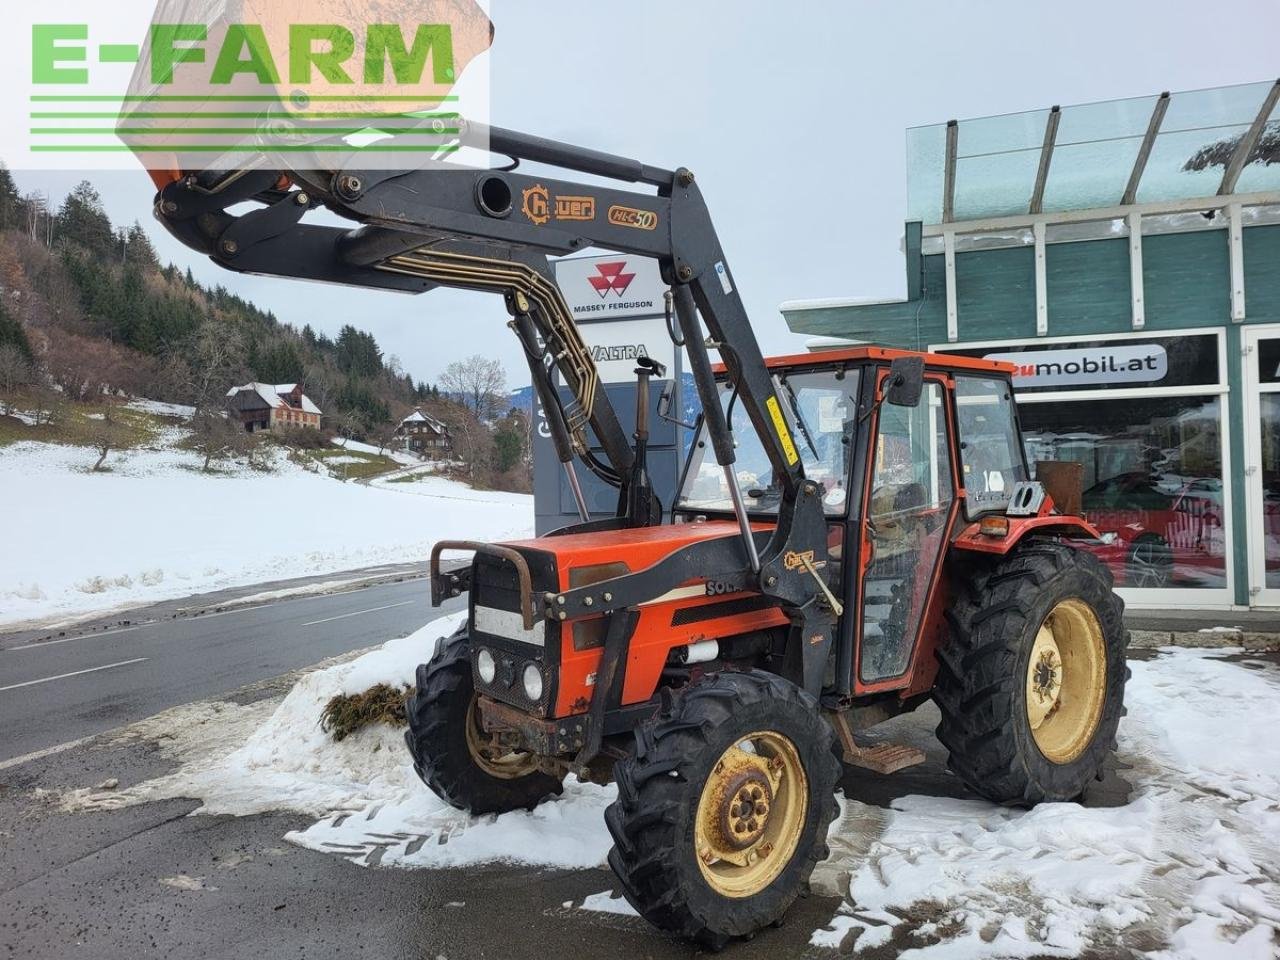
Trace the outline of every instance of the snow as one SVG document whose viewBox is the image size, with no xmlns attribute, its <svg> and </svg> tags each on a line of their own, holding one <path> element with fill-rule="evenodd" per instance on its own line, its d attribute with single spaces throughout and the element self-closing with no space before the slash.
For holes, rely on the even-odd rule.
<svg viewBox="0 0 1280 960">
<path fill-rule="evenodd" d="M 420 458 L 389 446 L 383 448 L 353 440 L 336 438 L 332 442 L 337 447 L 352 451 L 375 455 L 381 455 L 389 458 L 405 466 L 420 466 L 423 462 Z"/>
<path fill-rule="evenodd" d="M 89 449 L 22 441 L 0 449 L 0 486 L 8 503 L 32 505 L 30 509 L 6 511 L 0 554 L 0 625 L 81 615 L 264 581 L 327 574 L 366 566 L 424 560 L 436 540 L 447 538 L 499 540 L 529 536 L 534 521 L 531 496 L 478 491 L 440 477 L 413 484 L 345 484 L 277 457 L 273 472 L 264 473 L 241 467 L 220 467 L 218 474 L 202 474 L 199 455 L 175 448 L 181 429 L 164 430 L 155 448 L 109 454 L 104 474 L 88 471 L 97 455 Z"/>
<path fill-rule="evenodd" d="M 1161 960 L 1273 959 L 1280 918 L 1280 714 L 1280 671 L 1272 664 L 1244 666 L 1222 650 L 1168 649 L 1151 661 L 1133 663 L 1117 754 L 1133 792 L 1124 806 L 1094 809 L 1071 803 L 1046 804 L 1029 811 L 1000 808 L 981 800 L 912 795 L 900 797 L 886 810 L 845 798 L 829 839 L 833 855 L 814 873 L 814 889 L 847 898 L 826 928 L 813 932 L 810 945 L 857 956 L 893 942 L 911 960 L 1132 955 Z M 563 869 L 602 868 L 611 843 L 602 815 L 615 790 L 568 780 L 563 797 L 529 812 L 474 818 L 441 803 L 415 777 L 399 730 L 378 726 L 334 744 L 316 725 L 322 705 L 336 693 L 354 693 L 378 683 L 405 684 L 462 617 L 455 614 L 356 658 L 307 673 L 274 709 L 228 703 L 181 708 L 157 719 L 161 750 L 182 763 L 172 775 L 121 790 L 81 790 L 62 798 L 70 809 L 94 809 L 169 797 L 201 797 L 203 813 L 247 814 L 285 808 L 315 816 L 313 825 L 286 835 L 289 841 L 364 865 L 423 869 L 497 862 Z M 579 909 L 628 915 L 631 908 L 607 890 L 587 897 Z"/>
<path fill-rule="evenodd" d="M 137 399 L 125 404 L 128 408 L 155 415 L 190 420 L 195 412 L 195 408 L 191 406 L 169 403 L 145 399 Z"/>
<path fill-rule="evenodd" d="M 872 910 L 913 947 L 902 955 L 911 958 L 1077 956 L 1088 950 L 1126 952 L 1154 939 L 1168 944 L 1149 955 L 1162 958 L 1275 957 L 1274 932 L 1280 928 L 1280 744 L 1273 733 L 1280 721 L 1280 680 L 1275 669 L 1248 669 L 1213 652 L 1168 649 L 1157 660 L 1133 663 L 1117 750 L 1134 792 L 1125 807 L 1095 810 L 1075 804 L 1046 804 L 1029 811 L 999 809 L 979 801 L 910 796 L 895 801 L 887 813 L 847 800 L 837 833 L 870 821 L 878 833 L 851 867 L 846 907 L 812 943 L 860 947 L 864 935 L 882 943 L 888 934 L 850 918 Z M 933 905 L 937 928 L 952 931 L 944 939 L 911 919 L 923 905 Z M 827 861 L 815 876 L 815 885 L 838 874 L 840 864 Z M 837 837 L 832 847 L 851 849 Z"/>
</svg>

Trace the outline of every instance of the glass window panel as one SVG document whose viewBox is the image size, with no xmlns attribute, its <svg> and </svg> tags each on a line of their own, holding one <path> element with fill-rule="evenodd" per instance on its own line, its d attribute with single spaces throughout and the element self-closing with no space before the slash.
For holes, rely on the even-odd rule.
<svg viewBox="0 0 1280 960">
<path fill-rule="evenodd" d="M 942 223 L 944 183 L 946 125 L 933 125 L 907 129 L 906 157 L 908 181 L 908 201 L 907 220 L 931 224 Z"/>
<path fill-rule="evenodd" d="M 1227 561 L 1219 397 L 1072 401 L 1068 403 L 1025 403 L 1019 407 L 1029 461 L 1069 460 L 1083 464 L 1083 508 L 1087 519 L 1099 529 L 1105 541 L 1087 547 L 1111 567 L 1119 586 L 1150 588 L 1221 588 L 1226 586 Z"/>
<path fill-rule="evenodd" d="M 972 520 L 985 511 L 1006 509 L 1015 484 L 1028 478 L 1018 442 L 1014 405 L 1009 384 L 1003 380 L 969 376 L 956 376 L 956 399 L 961 461 L 966 492 L 965 515 Z"/>
<path fill-rule="evenodd" d="M 955 219 L 962 220 L 1027 213 L 1039 164 L 1040 148 L 1033 150 L 1001 153 L 957 159 Z"/>
<path fill-rule="evenodd" d="M 1259 395 L 1261 442 L 1261 474 L 1263 495 L 1262 510 L 1263 538 L 1265 566 L 1265 586 L 1270 589 L 1280 588 L 1280 393 L 1264 393 Z"/>
<path fill-rule="evenodd" d="M 1259 383 L 1268 384 L 1280 383 L 1280 339 L 1263 339 L 1258 342 L 1258 367 L 1257 371 Z"/>
<path fill-rule="evenodd" d="M 1060 145 L 1055 148 L 1045 189 L 1042 208 L 1043 212 L 1053 212 L 1119 206 L 1142 141 L 1141 137 L 1129 138 Z"/>
<path fill-rule="evenodd" d="M 935 382 L 927 382 L 917 407 L 882 406 L 879 413 L 870 501 L 867 506 L 868 530 L 873 544 L 872 561 L 864 576 L 860 677 L 866 682 L 899 676 L 907 669 L 936 562 L 945 542 L 947 521 L 955 494 L 949 465 L 946 420 L 942 388 Z"/>
<path fill-rule="evenodd" d="M 1051 164 L 1046 184 L 1043 208 L 1047 212 L 1119 205 L 1158 98 L 1143 97 L 1066 107 L 1062 110 Z"/>
<path fill-rule="evenodd" d="M 833 370 L 793 374 L 776 380 L 779 401 L 807 476 L 823 485 L 824 512 L 833 517 L 844 514 L 852 448 L 848 441 L 856 424 L 859 376 L 856 370 L 840 376 Z M 749 512 L 776 515 L 781 496 L 781 485 L 773 476 L 771 463 L 761 438 L 751 426 L 739 397 L 735 402 L 732 386 L 724 383 L 720 399 L 727 415 L 733 405 L 731 424 L 736 441 L 736 476 Z M 716 462 L 705 422 L 698 432 L 677 506 L 681 509 L 714 512 L 732 512 L 732 494 L 721 467 Z"/>
<path fill-rule="evenodd" d="M 1249 157 L 1233 192 L 1239 194 L 1280 190 L 1280 102 L 1278 102 Z"/>
<path fill-rule="evenodd" d="M 1038 168 L 1048 114 L 1047 109 L 1029 112 L 962 121 L 957 132 L 957 159 L 955 210 L 956 219 L 969 219 L 1023 213 L 1027 211 Z"/>
<path fill-rule="evenodd" d="M 1037 110 L 961 121 L 957 132 L 957 152 L 959 157 L 971 157 L 997 153 L 1028 150 L 1038 152 L 1042 146 L 1049 110 Z"/>
<path fill-rule="evenodd" d="M 1263 82 L 1251 84 L 1173 94 L 1137 193 L 1138 203 L 1212 195 L 1216 194 L 1233 142 L 1247 130 L 1256 117 L 1272 84 Z"/>
</svg>

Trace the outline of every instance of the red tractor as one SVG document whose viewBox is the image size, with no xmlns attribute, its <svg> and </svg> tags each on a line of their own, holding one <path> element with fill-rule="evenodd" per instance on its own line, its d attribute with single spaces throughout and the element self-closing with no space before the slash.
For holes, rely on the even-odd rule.
<svg viewBox="0 0 1280 960">
<path fill-rule="evenodd" d="M 693 175 L 496 128 L 484 131 L 462 123 L 459 136 L 507 159 L 502 170 L 430 162 L 405 171 L 328 169 L 321 154 L 281 170 L 279 158 L 231 172 L 157 172 L 156 215 L 174 235 L 228 269 L 413 292 L 442 285 L 501 294 L 582 515 L 581 522 L 539 538 L 501 544 L 439 543 L 431 558 L 433 599 L 469 593 L 468 623 L 419 668 L 406 739 L 421 777 L 444 800 L 478 814 L 530 808 L 558 794 L 566 775 L 618 785 L 606 819 L 615 843 L 608 859 L 630 904 L 658 927 L 717 947 L 780 920 L 826 852 L 841 761 L 887 773 L 923 759 L 907 746 L 859 744 L 858 731 L 934 699 L 952 770 L 975 792 L 1004 805 L 1073 800 L 1102 772 L 1123 708 L 1125 633 L 1110 574 L 1094 555 L 1072 545 L 1098 536 L 1081 518 L 1060 513 L 1044 484 L 1029 480 L 1007 366 L 981 360 L 863 348 L 765 360 Z M 672 293 L 671 337 L 684 347 L 704 411 L 677 498 L 660 504 L 646 469 L 651 361 L 640 361 L 635 433 L 621 428 L 547 260 L 590 247 L 655 258 Z M 619 489 L 615 516 L 590 520 L 578 486 L 575 463 Z M 522 160 L 591 175 L 590 184 L 523 173 Z M 468 568 L 446 572 L 438 561 L 448 548 L 473 552 Z M 540 201 L 572 198 L 575 215 L 557 220 Z"/>
</svg>

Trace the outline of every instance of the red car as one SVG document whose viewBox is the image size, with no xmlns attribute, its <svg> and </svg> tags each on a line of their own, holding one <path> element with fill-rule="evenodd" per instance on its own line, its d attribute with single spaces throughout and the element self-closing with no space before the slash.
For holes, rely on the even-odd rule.
<svg viewBox="0 0 1280 960">
<path fill-rule="evenodd" d="M 1155 478 L 1146 473 L 1134 472 L 1116 475 L 1084 491 L 1082 502 L 1085 517 L 1103 533 L 1103 540 L 1087 546 L 1114 572 L 1118 586 L 1157 588 L 1186 583 L 1202 586 L 1224 585 L 1226 576 L 1226 542 L 1220 481 L 1193 480 L 1173 495 L 1158 488 Z"/>
</svg>

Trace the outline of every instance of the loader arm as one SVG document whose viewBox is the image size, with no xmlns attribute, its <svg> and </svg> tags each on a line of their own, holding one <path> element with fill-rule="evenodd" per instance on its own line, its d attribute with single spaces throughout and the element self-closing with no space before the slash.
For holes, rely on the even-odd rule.
<svg viewBox="0 0 1280 960">
<path fill-rule="evenodd" d="M 560 460 L 567 463 L 575 456 L 620 491 L 617 524 L 639 526 L 656 521 L 627 511 L 634 454 L 546 259 L 593 247 L 656 259 L 673 293 L 674 306 L 714 450 L 734 500 L 741 536 L 698 560 L 707 575 L 741 578 L 762 594 L 775 598 L 791 616 L 804 686 L 817 693 L 836 621 L 813 568 L 824 566 L 827 538 L 819 485 L 807 479 L 779 399 L 694 175 L 688 169 L 669 170 L 535 136 L 463 123 L 460 138 L 513 160 L 506 170 L 474 169 L 436 162 L 407 171 L 256 168 L 227 174 L 176 175 L 156 196 L 156 216 L 177 238 L 229 270 L 417 293 L 439 286 L 494 292 L 504 297 L 514 330 L 529 356 L 534 386 L 546 411 Z M 754 539 L 733 469 L 735 454 L 712 371 L 708 349 L 718 349 L 754 429 L 760 435 L 782 494 L 775 528 L 763 548 Z M 633 573 L 617 592 L 634 604 L 669 589 L 672 575 L 686 567 L 676 557 L 659 571 Z M 604 186 L 523 173 L 518 164 L 527 161 L 608 181 Z M 586 589 L 569 592 L 548 615 L 575 614 Z M 542 364 L 558 369 L 573 398 L 563 405 Z M 319 207 L 353 223 L 351 227 L 306 221 Z M 236 216 L 229 209 L 251 199 L 262 206 Z M 607 463 L 593 456 L 587 430 L 594 434 Z"/>
</svg>

